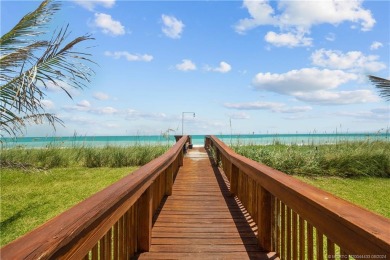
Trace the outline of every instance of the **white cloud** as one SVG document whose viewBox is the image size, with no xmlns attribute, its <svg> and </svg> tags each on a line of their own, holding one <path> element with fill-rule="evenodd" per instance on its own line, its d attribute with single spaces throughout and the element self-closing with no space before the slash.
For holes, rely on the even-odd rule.
<svg viewBox="0 0 390 260">
<path fill-rule="evenodd" d="M 239 113 L 236 113 L 228 114 L 229 118 L 234 119 L 250 119 L 250 116 L 247 114 L 243 112 Z"/>
<path fill-rule="evenodd" d="M 90 108 L 91 106 L 90 102 L 86 100 L 83 100 L 77 103 L 78 108 L 79 107 L 86 108 Z"/>
<path fill-rule="evenodd" d="M 165 113 L 150 113 L 140 112 L 136 110 L 132 109 L 127 109 L 125 112 L 125 114 L 127 119 L 140 119 L 159 120 L 170 120 Z"/>
<path fill-rule="evenodd" d="M 357 120 L 362 121 L 375 121 L 382 120 L 386 122 L 390 121 L 390 110 L 387 108 L 383 107 L 383 108 L 372 109 L 368 111 L 352 111 L 354 112 L 348 111 L 341 111 L 336 114 L 338 115 L 356 118 Z"/>
<path fill-rule="evenodd" d="M 275 111 L 277 112 L 284 113 L 290 113 L 288 114 L 296 113 L 300 113 L 307 112 L 313 109 L 312 108 L 311 106 L 293 106 L 291 107 L 284 107 L 279 110 Z"/>
<path fill-rule="evenodd" d="M 92 11 L 96 8 L 94 7 L 99 5 L 102 6 L 106 8 L 111 8 L 115 4 L 115 0 L 75 0 L 73 1 L 90 11 Z"/>
<path fill-rule="evenodd" d="M 269 4 L 268 0 L 262 0 L 256 1 L 244 0 L 243 5 L 248 11 L 251 17 L 252 18 L 246 18 L 239 21 L 235 26 L 235 30 L 239 33 L 243 33 L 246 31 L 254 28 L 261 25 L 272 25 L 277 23 L 277 19 L 271 16 L 274 14 L 274 10 Z"/>
<path fill-rule="evenodd" d="M 309 28 L 315 25 L 327 23 L 334 25 L 337 25 L 347 21 L 360 24 L 363 31 L 368 31 L 374 26 L 375 22 L 374 18 L 372 16 L 370 11 L 362 7 L 363 1 L 359 0 L 339 1 L 328 0 L 318 1 L 293 1 L 285 0 L 279 2 L 278 9 L 282 12 L 279 17 L 279 23 L 284 26 L 291 26 L 305 28 Z"/>
<path fill-rule="evenodd" d="M 266 0 L 252 1 L 254 0 L 244 0 L 243 5 L 248 11 L 250 18 L 240 19 L 234 27 L 236 31 L 241 34 L 256 27 L 264 25 L 270 25 L 279 27 L 281 33 L 270 32 L 266 35 L 265 40 L 278 46 L 287 46 L 291 47 L 302 46 L 310 46 L 312 39 L 303 36 L 310 33 L 311 28 L 316 25 L 325 24 L 337 25 L 346 22 L 350 22 L 354 24 L 360 24 L 362 31 L 366 31 L 371 30 L 375 23 L 375 20 L 369 10 L 362 8 L 362 0 L 338 1 L 329 0 L 317 1 L 301 1 L 281 0 L 277 2 Z"/>
<path fill-rule="evenodd" d="M 101 92 L 95 92 L 93 95 L 94 98 L 98 100 L 102 100 L 101 101 L 109 99 L 109 95 L 105 93 Z"/>
<path fill-rule="evenodd" d="M 370 49 L 371 50 L 375 50 L 380 48 L 384 46 L 383 45 L 381 42 L 375 41 L 371 44 Z"/>
<path fill-rule="evenodd" d="M 42 102 L 41 103 L 45 109 L 54 109 L 55 107 L 55 105 L 53 101 L 45 99 L 44 99 L 40 101 Z"/>
<path fill-rule="evenodd" d="M 332 89 L 336 88 L 340 85 L 349 81 L 357 79 L 356 75 L 351 73 L 347 73 L 340 70 L 329 70 L 327 69 L 321 70 L 314 68 L 304 68 L 299 70 L 293 70 L 282 74 L 258 73 L 253 80 L 252 83 L 255 88 L 259 90 L 266 90 L 282 94 L 293 95 L 298 92 L 311 92 L 319 90 Z"/>
<path fill-rule="evenodd" d="M 166 36 L 171 38 L 176 39 L 180 38 L 182 33 L 185 26 L 184 23 L 173 16 L 170 16 L 163 14 L 162 17 L 163 26 L 162 29 L 163 32 Z"/>
<path fill-rule="evenodd" d="M 210 71 L 218 72 L 222 73 L 226 73 L 230 71 L 232 67 L 231 66 L 231 65 L 224 61 L 221 61 L 219 65 L 219 67 L 215 67 L 215 68 L 208 66 L 205 67 L 205 70 Z"/>
<path fill-rule="evenodd" d="M 111 15 L 106 14 L 102 13 L 95 13 L 95 18 L 94 23 L 97 27 L 101 28 L 103 33 L 115 36 L 125 34 L 125 27 L 118 21 L 112 19 Z"/>
<path fill-rule="evenodd" d="M 338 105 L 362 103 L 379 102 L 380 100 L 378 96 L 370 90 L 363 89 L 348 91 L 338 91 L 337 88 L 341 85 L 350 81 L 358 79 L 358 75 L 352 73 L 348 73 L 341 70 L 330 70 L 326 69 L 320 70 L 316 68 L 305 68 L 300 70 L 293 70 L 282 74 L 260 73 L 257 74 L 252 83 L 257 90 L 265 90 L 281 94 L 293 96 L 296 100 L 322 105 Z M 278 111 L 284 113 L 283 109 Z M 273 108 L 273 110 L 277 110 L 277 108 Z"/>
<path fill-rule="evenodd" d="M 257 101 L 259 102 L 234 103 L 226 103 L 223 105 L 227 108 L 241 110 L 269 110 L 273 112 L 282 113 L 299 113 L 306 112 L 312 110 L 312 106 L 298 106 L 288 107 L 285 103 Z"/>
<path fill-rule="evenodd" d="M 50 92 L 61 92 L 65 91 L 69 93 L 72 96 L 76 96 L 80 94 L 79 90 L 74 87 L 73 87 L 66 82 L 60 81 L 56 81 L 56 83 L 49 81 L 50 82 L 46 82 L 46 85 L 41 87 L 46 88 Z"/>
<path fill-rule="evenodd" d="M 328 35 L 324 38 L 328 41 L 332 41 L 331 42 L 335 41 L 336 37 L 337 36 L 333 33 L 328 33 Z"/>
<path fill-rule="evenodd" d="M 153 60 L 153 56 L 152 55 L 144 54 L 132 54 L 126 51 L 114 51 L 116 52 L 105 51 L 104 54 L 105 56 L 112 57 L 116 59 L 123 57 L 129 61 L 142 61 L 149 62 Z"/>
<path fill-rule="evenodd" d="M 283 103 L 271 102 L 266 102 L 258 101 L 260 102 L 256 102 L 236 103 L 226 103 L 223 105 L 227 108 L 242 110 L 277 110 L 283 107 L 284 105 Z"/>
<path fill-rule="evenodd" d="M 278 47 L 286 46 L 287 47 L 309 46 L 313 45 L 312 44 L 312 40 L 314 39 L 305 37 L 303 33 L 297 33 L 295 34 L 291 32 L 285 33 L 281 33 L 279 34 L 271 31 L 267 33 L 264 37 L 265 41 Z"/>
<path fill-rule="evenodd" d="M 109 106 L 107 107 L 97 107 L 99 108 L 92 107 L 91 103 L 90 102 L 86 100 L 82 100 L 75 105 L 77 106 L 66 106 L 62 107 L 66 110 L 71 111 L 80 111 L 95 114 L 102 115 L 109 115 L 118 114 L 122 113 L 122 112 L 114 108 Z"/>
<path fill-rule="evenodd" d="M 183 58 L 182 63 L 178 64 L 175 66 L 177 70 L 186 71 L 195 70 L 197 69 L 195 64 L 190 60 L 186 59 L 184 59 Z"/>
<path fill-rule="evenodd" d="M 307 93 L 303 92 L 299 93 L 295 93 L 294 96 L 299 100 L 317 104 L 322 105 L 343 105 L 361 103 L 379 102 L 380 101 L 379 97 L 369 90 L 364 90 L 342 91 L 326 91 L 322 90 L 314 92 Z"/>
<path fill-rule="evenodd" d="M 311 59 L 313 64 L 318 66 L 325 67 L 333 69 L 354 70 L 361 70 L 371 72 L 376 72 L 386 68 L 386 65 L 383 63 L 378 61 L 379 57 L 374 55 L 365 56 L 362 52 L 358 51 L 352 51 L 345 53 L 335 50 L 330 50 L 320 49 L 311 54 Z"/>
<path fill-rule="evenodd" d="M 99 114 L 101 114 L 110 115 L 115 114 L 119 112 L 118 110 L 112 107 L 102 107 L 104 108 L 99 108 L 95 110 L 92 111 Z"/>
</svg>

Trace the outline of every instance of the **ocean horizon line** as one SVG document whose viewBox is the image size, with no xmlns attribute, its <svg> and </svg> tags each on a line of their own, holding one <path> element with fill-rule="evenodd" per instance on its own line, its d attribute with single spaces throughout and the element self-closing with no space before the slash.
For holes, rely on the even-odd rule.
<svg viewBox="0 0 390 260">
<path fill-rule="evenodd" d="M 183 134 L 190 136 L 250 136 L 265 136 L 294 135 L 355 135 L 390 135 L 390 131 L 385 132 L 377 131 L 363 131 L 361 132 L 316 132 L 294 133 L 238 133 L 228 134 L 224 133 L 212 134 Z M 168 136 L 167 134 L 162 133 L 158 134 L 141 134 L 119 135 L 104 135 L 100 134 L 92 135 L 85 134 L 85 135 L 76 134 L 72 135 L 47 135 L 43 136 L 36 135 L 32 136 L 0 137 L 0 139 L 7 139 L 30 138 L 53 138 L 86 137 L 134 137 L 157 136 Z M 182 134 L 169 134 L 169 136 L 182 136 Z"/>
<path fill-rule="evenodd" d="M 62 147 L 83 146 L 98 147 L 110 145 L 117 146 L 146 145 L 172 145 L 176 142 L 175 137 L 180 135 L 124 135 L 120 136 L 116 135 L 104 136 L 83 136 L 79 135 L 69 136 L 56 136 L 26 137 L 0 138 L 1 147 L 14 147 L 39 148 L 47 147 L 53 145 Z M 318 144 L 329 144 L 344 141 L 353 141 L 376 140 L 389 141 L 389 132 L 374 132 L 372 133 L 319 133 L 297 134 L 215 134 L 219 139 L 229 145 L 266 145 L 278 143 L 279 144 L 295 144 L 299 145 Z M 206 135 L 189 135 L 191 138 L 191 143 L 195 146 L 203 146 Z"/>
</svg>

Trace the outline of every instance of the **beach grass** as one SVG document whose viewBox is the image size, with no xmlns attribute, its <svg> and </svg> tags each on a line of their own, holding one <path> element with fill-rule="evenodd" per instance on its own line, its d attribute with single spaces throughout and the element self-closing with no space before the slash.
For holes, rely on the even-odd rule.
<svg viewBox="0 0 390 260">
<path fill-rule="evenodd" d="M 85 146 L 64 148 L 56 145 L 50 145 L 45 148 L 37 149 L 32 149 L 20 147 L 1 150 L 1 166 L 11 168 L 36 169 L 49 169 L 61 167 L 87 167 L 91 168 L 98 167 L 118 167 L 141 166 L 158 157 L 168 150 L 170 146 L 158 145 L 117 146 L 91 147 Z"/>
<path fill-rule="evenodd" d="M 1 206 L 0 227 L 1 239 L 0 244 L 4 245 L 42 224 L 53 217 L 68 209 L 74 205 L 132 172 L 139 167 L 114 168 L 106 167 L 95 168 L 79 167 L 69 167 L 67 168 L 54 168 L 49 170 L 31 171 L 26 172 L 25 170 L 3 168 L 1 171 Z"/>
<path fill-rule="evenodd" d="M 336 144 L 310 145 L 286 145 L 280 144 L 260 146 L 254 145 L 241 146 L 237 145 L 232 147 L 236 152 L 251 159 L 262 163 L 291 175 L 314 176 L 356 177 L 379 177 L 390 178 L 390 142 L 382 141 L 370 141 L 345 142 L 341 142 Z"/>
<path fill-rule="evenodd" d="M 390 206 L 385 198 L 390 197 L 390 142 L 384 141 L 368 141 L 342 142 L 335 144 L 311 145 L 286 145 L 278 143 L 264 146 L 254 145 L 241 146 L 237 145 L 232 147 L 236 152 L 251 159 L 262 163 L 291 175 L 301 180 L 369 210 L 384 216 L 390 218 Z"/>
</svg>

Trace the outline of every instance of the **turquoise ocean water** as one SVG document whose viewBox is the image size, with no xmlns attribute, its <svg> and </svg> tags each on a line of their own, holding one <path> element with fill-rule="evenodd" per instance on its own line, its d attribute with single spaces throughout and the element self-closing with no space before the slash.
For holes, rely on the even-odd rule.
<svg viewBox="0 0 390 260">
<path fill-rule="evenodd" d="M 140 145 L 172 145 L 176 142 L 174 136 L 150 135 L 152 136 L 81 136 L 59 137 L 31 137 L 9 138 L 1 138 L 1 147 L 9 148 L 17 146 L 21 146 L 31 148 L 41 148 L 53 145 L 63 147 L 81 146 L 96 147 L 100 147 L 110 145 L 117 146 Z M 311 144 L 316 144 L 335 143 L 344 141 L 381 140 L 390 141 L 390 135 L 387 133 L 374 133 L 370 134 L 270 134 L 258 135 L 254 134 L 248 135 L 215 135 L 228 145 L 247 145 L 252 144 L 267 145 L 275 143 L 304 145 Z M 193 146 L 204 146 L 205 135 L 191 135 Z"/>
</svg>

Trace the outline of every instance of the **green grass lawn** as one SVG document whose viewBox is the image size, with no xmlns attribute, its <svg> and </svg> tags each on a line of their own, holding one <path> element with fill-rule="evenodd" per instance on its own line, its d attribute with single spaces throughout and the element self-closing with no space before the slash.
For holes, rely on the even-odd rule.
<svg viewBox="0 0 390 260">
<path fill-rule="evenodd" d="M 32 170 L 27 172 L 22 170 L 1 168 L 1 207 L 0 222 L 1 245 L 6 244 L 40 225 L 74 205 L 125 176 L 134 171 L 138 167 L 114 168 L 109 168 L 105 167 L 99 168 L 73 167 L 69 168 L 55 168 L 45 171 L 40 171 Z"/>
<path fill-rule="evenodd" d="M 297 178 L 305 182 L 324 190 L 353 203 L 390 219 L 390 204 L 388 200 L 390 197 L 390 178 L 378 178 L 372 177 L 350 178 L 328 177 L 317 177 L 295 176 Z"/>
</svg>

